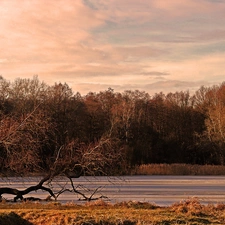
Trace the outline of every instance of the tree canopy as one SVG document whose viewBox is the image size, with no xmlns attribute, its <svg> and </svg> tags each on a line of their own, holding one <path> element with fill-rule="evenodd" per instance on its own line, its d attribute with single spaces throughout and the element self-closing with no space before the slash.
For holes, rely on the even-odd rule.
<svg viewBox="0 0 225 225">
<path fill-rule="evenodd" d="M 200 87 L 193 96 L 187 91 L 166 94 L 158 93 L 152 96 L 145 92 L 128 90 L 121 93 L 114 92 L 111 88 L 105 91 L 97 93 L 89 93 L 82 97 L 78 92 L 74 94 L 72 90 L 67 84 L 57 83 L 51 86 L 39 81 L 38 77 L 34 75 L 33 79 L 17 79 L 12 83 L 1 77 L 0 82 L 0 150 L 1 172 L 8 171 L 19 173 L 36 172 L 73 170 L 73 166 L 81 168 L 83 173 L 112 173 L 125 172 L 134 165 L 145 163 L 187 163 L 210 164 L 224 164 L 225 96 L 225 84 L 209 87 Z M 120 157 L 124 159 L 123 163 L 112 169 L 109 165 L 113 161 L 121 162 Z M 84 158 L 88 151 L 95 153 L 95 157 Z M 97 162 L 100 157 L 105 159 Z M 95 163 L 96 168 L 92 168 Z M 67 162 L 65 166 L 63 161 Z"/>
</svg>

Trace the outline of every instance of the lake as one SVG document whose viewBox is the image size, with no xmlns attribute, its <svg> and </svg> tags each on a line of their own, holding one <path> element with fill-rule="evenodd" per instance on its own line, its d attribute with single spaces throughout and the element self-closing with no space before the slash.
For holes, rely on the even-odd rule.
<svg viewBox="0 0 225 225">
<path fill-rule="evenodd" d="M 74 184 L 76 188 L 89 196 L 96 190 L 95 197 L 104 196 L 108 197 L 104 199 L 113 203 L 132 200 L 154 203 L 161 206 L 165 206 L 193 197 L 198 197 L 201 203 L 206 204 L 225 203 L 225 176 L 124 176 L 120 177 L 81 177 L 77 179 L 74 179 Z M 0 187 L 13 187 L 19 189 L 24 189 L 32 185 L 36 185 L 40 179 L 36 178 L 14 178 L 0 179 Z M 58 200 L 63 203 L 70 202 L 81 203 L 84 201 L 79 201 L 80 196 L 76 194 L 68 192 L 65 192 L 59 196 Z M 52 188 L 56 193 L 63 188 L 70 188 L 68 180 L 61 178 L 57 178 L 52 183 Z M 37 191 L 25 196 L 30 196 L 44 198 L 49 194 L 45 192 Z M 6 199 L 10 199 L 13 197 L 9 195 L 3 195 Z"/>
</svg>

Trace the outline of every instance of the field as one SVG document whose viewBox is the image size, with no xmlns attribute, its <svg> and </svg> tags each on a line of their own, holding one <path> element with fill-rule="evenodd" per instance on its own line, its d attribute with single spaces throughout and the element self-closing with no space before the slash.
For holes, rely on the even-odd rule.
<svg viewBox="0 0 225 225">
<path fill-rule="evenodd" d="M 53 203 L 55 202 L 46 204 L 36 203 L 0 203 L 0 224 L 15 225 L 70 225 L 74 224 L 85 225 L 141 225 L 152 224 L 156 225 L 183 224 L 187 225 L 191 224 L 195 225 L 200 224 L 225 224 L 225 205 L 222 204 L 218 205 L 201 205 L 197 198 L 191 198 L 167 207 L 160 207 L 149 203 L 133 202 L 128 202 L 118 203 L 113 205 L 102 201 L 98 201 L 82 205 Z"/>
</svg>

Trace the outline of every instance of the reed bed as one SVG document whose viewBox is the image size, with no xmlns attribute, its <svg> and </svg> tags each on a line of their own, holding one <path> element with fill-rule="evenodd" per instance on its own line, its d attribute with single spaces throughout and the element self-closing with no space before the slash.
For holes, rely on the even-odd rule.
<svg viewBox="0 0 225 225">
<path fill-rule="evenodd" d="M 181 164 L 143 164 L 135 167 L 132 172 L 132 175 L 225 175 L 225 166 L 215 165 L 201 165 Z"/>
<path fill-rule="evenodd" d="M 208 224 L 225 224 L 225 204 L 215 205 L 201 205 L 197 198 L 191 198 L 174 204 L 168 207 L 160 207 L 150 203 L 129 201 L 131 202 L 124 202 L 116 204 L 112 204 L 101 201 L 92 202 L 85 205 L 79 206 L 72 203 L 62 205 L 50 203 L 45 205 L 38 203 L 26 203 L 14 204 L 0 203 L 0 224 L 15 225 L 85 225 L 161 225 L 168 225 L 172 224 L 176 225 L 181 224 L 189 225 Z"/>
</svg>

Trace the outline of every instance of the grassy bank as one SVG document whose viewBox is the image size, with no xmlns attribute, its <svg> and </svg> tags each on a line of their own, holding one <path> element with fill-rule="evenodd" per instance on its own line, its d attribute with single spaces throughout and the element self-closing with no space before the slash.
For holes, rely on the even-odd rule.
<svg viewBox="0 0 225 225">
<path fill-rule="evenodd" d="M 143 165 L 137 166 L 135 168 L 132 172 L 133 175 L 225 175 L 225 166 L 213 165 L 201 165 L 181 164 L 141 164 Z"/>
<path fill-rule="evenodd" d="M 178 224 L 218 224 L 225 224 L 225 205 L 201 205 L 197 199 L 191 199 L 175 204 L 168 207 L 159 207 L 155 205 L 147 203 L 133 202 L 120 203 L 112 205 L 101 201 L 90 203 L 82 206 L 71 204 L 63 205 L 56 203 L 50 203 L 45 205 L 38 203 L 5 204 L 3 203 L 0 204 L 0 224 L 14 225 L 18 225 L 22 224 L 27 225 L 70 225 L 74 224 L 85 225 L 131 225 L 152 224 L 156 225 L 163 224 L 161 225 Z"/>
</svg>

